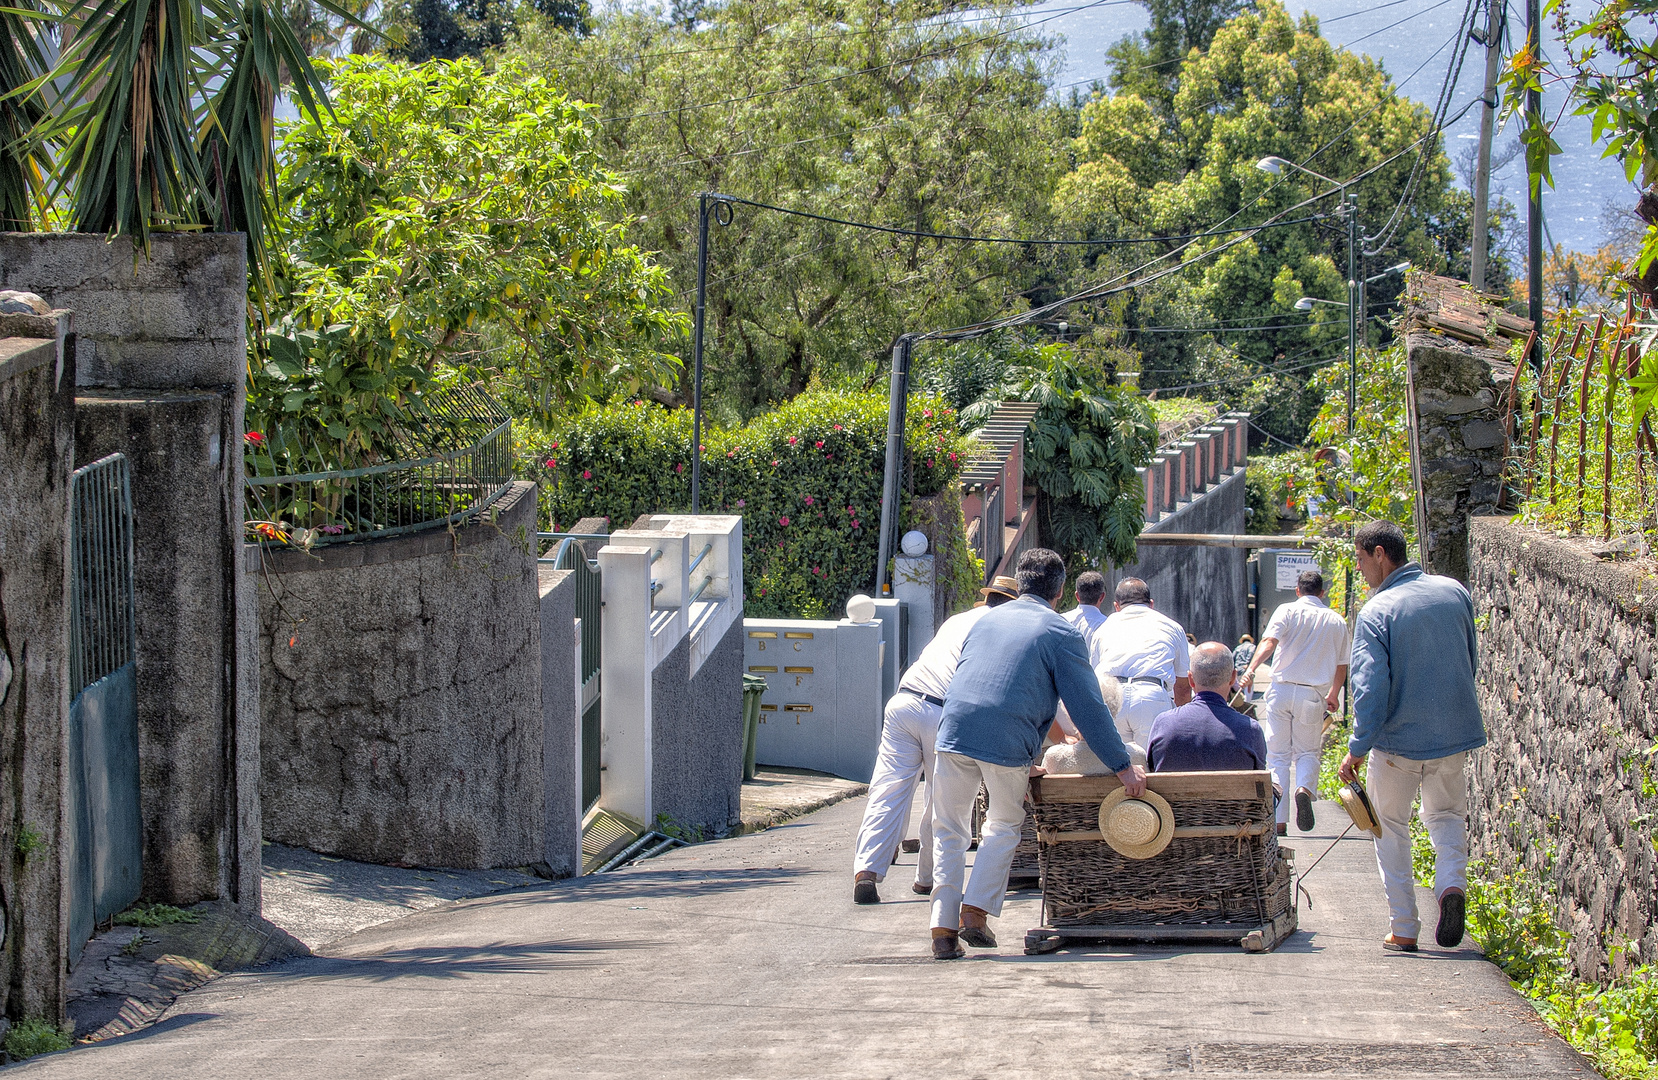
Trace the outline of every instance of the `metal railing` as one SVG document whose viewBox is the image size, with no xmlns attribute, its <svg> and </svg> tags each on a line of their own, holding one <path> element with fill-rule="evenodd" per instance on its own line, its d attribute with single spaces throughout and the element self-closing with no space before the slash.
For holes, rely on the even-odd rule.
<svg viewBox="0 0 1658 1080">
<path fill-rule="evenodd" d="M 73 471 L 71 478 L 71 580 L 70 659 L 71 697 L 131 662 L 135 651 L 132 509 L 130 467 L 125 454 L 115 453 Z"/>
<path fill-rule="evenodd" d="M 305 547 L 373 538 L 445 526 L 481 512 L 497 500 L 512 482 L 513 455 L 510 418 L 480 389 L 464 386 L 429 395 L 425 402 L 429 417 L 393 441 L 399 460 L 343 469 L 307 468 L 327 459 L 317 448 L 286 445 L 275 432 L 245 450 L 248 524 L 257 540 Z"/>
</svg>

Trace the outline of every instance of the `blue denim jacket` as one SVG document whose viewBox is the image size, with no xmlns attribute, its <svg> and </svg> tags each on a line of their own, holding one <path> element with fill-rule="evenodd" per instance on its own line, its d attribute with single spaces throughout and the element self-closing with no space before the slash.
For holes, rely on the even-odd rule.
<svg viewBox="0 0 1658 1080">
<path fill-rule="evenodd" d="M 989 611 L 969 632 L 946 698 L 936 749 L 1003 766 L 1018 767 L 1032 765 L 1040 754 L 1044 733 L 1053 720 L 1058 700 L 1063 700 L 1075 725 L 1096 755 L 1114 772 L 1128 767 L 1130 760 L 1089 663 L 1086 641 L 1076 628 L 1036 596 L 1027 595 Z"/>
<path fill-rule="evenodd" d="M 1348 749 L 1357 757 L 1375 749 L 1416 760 L 1441 758 L 1484 745 L 1487 739 L 1476 691 L 1477 644 L 1472 603 L 1468 591 L 1453 578 L 1425 574 L 1414 561 L 1393 571 L 1359 613 L 1354 633 L 1350 681 L 1354 726 Z"/>
</svg>

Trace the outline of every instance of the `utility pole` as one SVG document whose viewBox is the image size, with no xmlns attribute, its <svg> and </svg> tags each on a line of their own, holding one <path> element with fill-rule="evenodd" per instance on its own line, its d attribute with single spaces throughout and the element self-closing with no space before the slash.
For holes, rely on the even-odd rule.
<svg viewBox="0 0 1658 1080">
<path fill-rule="evenodd" d="M 1543 316 L 1543 227 L 1541 195 L 1541 178 L 1528 168 L 1528 314 L 1535 328 L 1541 329 Z M 1541 19 L 1540 0 L 1527 0 L 1527 48 L 1534 64 L 1540 63 Z M 1527 123 L 1540 126 L 1542 122 L 1541 88 L 1527 90 Z M 1529 358 L 1536 369 L 1541 367 L 1542 333 L 1537 333 Z"/>
<path fill-rule="evenodd" d="M 1358 253 L 1358 212 L 1356 193 L 1348 192 L 1346 200 L 1348 235 L 1348 338 L 1349 377 L 1347 395 L 1347 422 L 1346 431 L 1349 438 L 1353 436 L 1356 399 L 1357 365 L 1357 339 L 1361 285 L 1359 281 L 1357 261 Z"/>
<path fill-rule="evenodd" d="M 899 489 L 901 483 L 910 360 L 914 335 L 904 333 L 894 343 L 891 366 L 888 423 L 878 543 L 878 562 L 876 580 L 876 595 L 878 599 L 890 596 L 890 586 L 887 579 L 887 563 L 895 548 L 896 531 L 899 525 L 898 511 L 900 502 Z"/>
<path fill-rule="evenodd" d="M 1501 0 L 1487 0 L 1487 25 L 1485 33 L 1486 61 L 1480 132 L 1473 189 L 1473 228 L 1470 281 L 1474 289 L 1484 292 L 1489 246 L 1489 201 L 1490 173 L 1494 120 L 1498 102 L 1497 80 L 1500 66 L 1504 8 Z"/>
<path fill-rule="evenodd" d="M 705 318 L 709 212 L 709 200 L 706 192 L 699 195 L 699 237 L 693 341 L 693 430 L 691 496 L 691 515 L 700 514 L 702 399 L 704 325 Z"/>
</svg>

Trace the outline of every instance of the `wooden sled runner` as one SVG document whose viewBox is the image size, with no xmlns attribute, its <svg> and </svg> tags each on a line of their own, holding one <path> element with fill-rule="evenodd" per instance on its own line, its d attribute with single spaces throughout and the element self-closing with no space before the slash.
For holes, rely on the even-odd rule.
<svg viewBox="0 0 1658 1080">
<path fill-rule="evenodd" d="M 1193 941 L 1236 941 L 1248 952 L 1270 952 L 1296 931 L 1297 915 L 1289 851 L 1278 846 L 1269 772 L 1152 773 L 1147 786 L 1168 800 L 1174 816 L 1174 835 L 1165 849 L 1148 859 L 1128 858 L 1109 845 L 1098 830 L 1100 805 L 1107 795 L 1123 786 L 1115 776 L 1046 776 L 1032 780 L 1029 801 L 1037 832 L 1043 896 L 1043 925 L 1026 933 L 1026 954 L 1053 952 L 1069 941 L 1138 942 Z"/>
</svg>

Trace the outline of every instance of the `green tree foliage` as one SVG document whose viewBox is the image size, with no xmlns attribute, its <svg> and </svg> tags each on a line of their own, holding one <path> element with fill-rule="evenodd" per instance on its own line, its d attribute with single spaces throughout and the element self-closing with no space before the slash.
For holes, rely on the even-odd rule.
<svg viewBox="0 0 1658 1080">
<path fill-rule="evenodd" d="M 1337 50 L 1321 36 L 1311 16 L 1296 24 L 1277 0 L 1263 0 L 1257 10 L 1237 16 L 1216 32 L 1206 51 L 1190 51 L 1172 88 L 1127 71 L 1118 90 L 1085 105 L 1074 147 L 1078 166 L 1056 186 L 1055 214 L 1098 235 L 1177 235 L 1210 229 L 1218 222 L 1259 222 L 1326 190 L 1327 184 L 1289 169 L 1276 178 L 1255 167 L 1264 156 L 1281 156 L 1342 180 L 1366 171 L 1416 143 L 1429 130 L 1427 110 L 1398 96 L 1388 76 L 1374 61 Z M 1329 219 L 1260 232 L 1179 274 L 1173 316 L 1196 317 L 1198 325 L 1286 325 L 1286 329 L 1225 336 L 1221 353 L 1208 358 L 1249 381 L 1264 374 L 1280 386 L 1262 395 L 1267 427 L 1298 442 L 1319 402 L 1307 388 L 1310 368 L 1339 353 L 1345 342 L 1345 312 L 1324 306 L 1302 320 L 1291 308 L 1300 295 L 1345 300 L 1346 238 L 1342 223 Z M 1425 176 L 1384 252 L 1367 263 L 1369 272 L 1406 259 L 1421 268 L 1444 268 L 1429 231 L 1449 183 L 1448 164 L 1432 145 Z M 1395 213 L 1416 157 L 1407 152 L 1357 184 L 1361 226 L 1374 233 Z M 1148 362 L 1143 387 L 1178 386 L 1222 377 L 1200 369 L 1206 350 L 1194 347 L 1171 363 Z M 1231 240 L 1225 237 L 1198 242 L 1183 255 L 1189 261 Z M 1289 217 L 1335 210 L 1334 197 Z M 1390 298 L 1381 282 L 1371 295 L 1373 308 Z M 1144 317 L 1130 309 L 1130 327 Z"/>
<path fill-rule="evenodd" d="M 741 427 L 708 429 L 704 435 L 703 512 L 742 514 L 747 613 L 791 617 L 834 617 L 850 594 L 870 589 L 877 557 L 886 432 L 885 395 L 809 392 Z M 525 451 L 526 473 L 542 484 L 544 516 L 559 528 L 587 516 L 606 516 L 619 527 L 646 513 L 689 512 L 691 413 L 635 401 L 591 408 L 555 422 L 545 437 L 531 438 Z M 931 496 L 952 489 L 971 448 L 959 432 L 955 413 L 939 400 L 916 395 L 908 407 L 904 495 Z"/>
<path fill-rule="evenodd" d="M 24 12 L 38 9 L 34 0 L 20 0 L 0 12 L 0 98 L 5 104 L 0 110 L 0 230 L 27 231 L 43 217 L 48 196 L 47 174 L 51 163 L 38 147 L 29 145 L 28 136 L 46 114 L 40 96 L 24 92 L 47 68 L 36 34 L 36 28 Z"/>
<path fill-rule="evenodd" d="M 553 84 L 509 63 L 492 72 L 471 61 L 415 66 L 356 56 L 331 65 L 334 115 L 287 126 L 281 143 L 283 211 L 292 229 L 280 258 L 278 317 L 265 332 L 250 381 L 249 425 L 267 436 L 268 445 L 303 449 L 326 468 L 374 461 L 397 435 L 427 381 L 461 370 L 498 388 L 515 388 L 523 410 L 544 418 L 567 402 L 604 388 L 670 379 L 678 362 L 659 349 L 684 330 L 684 319 L 659 307 L 667 292 L 665 274 L 624 235 L 622 190 L 595 158 L 585 107 L 568 99 Z"/>
<path fill-rule="evenodd" d="M 991 10 L 945 18 L 939 5 L 921 0 L 754 0 L 685 9 L 671 22 L 645 11 L 610 14 L 589 37 L 527 32 L 508 52 L 558 74 L 571 93 L 600 105 L 599 152 L 629 180 L 629 204 L 642 218 L 639 242 L 661 253 L 688 305 L 695 278 L 697 193 L 712 190 L 829 215 L 921 230 L 996 236 L 1050 235 L 1045 199 L 1062 161 L 1062 110 L 1048 101 L 1045 81 L 1055 60 L 1046 42 Z M 737 205 L 731 226 L 711 228 L 707 355 L 708 394 L 743 416 L 818 382 L 855 382 L 885 358 L 897 333 L 962 324 L 1025 305 L 1024 292 L 1055 255 L 1007 245 L 971 245 L 868 232 Z"/>
<path fill-rule="evenodd" d="M 524 24 L 540 16 L 557 29 L 582 34 L 590 28 L 591 14 L 589 0 L 394 0 L 388 6 L 385 17 L 391 41 L 390 54 L 396 58 L 418 63 L 433 60 L 481 59 L 487 52 L 517 39 Z"/>
</svg>

